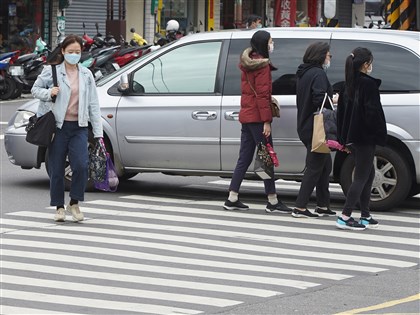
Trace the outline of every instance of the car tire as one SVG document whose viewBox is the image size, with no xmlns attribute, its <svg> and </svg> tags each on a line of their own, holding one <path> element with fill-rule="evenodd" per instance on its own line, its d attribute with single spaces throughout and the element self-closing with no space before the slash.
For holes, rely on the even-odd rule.
<svg viewBox="0 0 420 315">
<path fill-rule="evenodd" d="M 408 164 L 405 160 L 396 150 L 391 147 L 377 147 L 375 154 L 374 164 L 375 170 L 375 178 L 372 187 L 372 192 L 370 204 L 370 209 L 378 211 L 388 211 L 399 204 L 406 199 L 410 191 L 412 183 L 410 173 L 410 169 Z M 345 160 L 342 165 L 340 173 L 340 184 L 346 196 L 353 179 L 354 171 L 354 159 L 350 154 Z"/>
</svg>

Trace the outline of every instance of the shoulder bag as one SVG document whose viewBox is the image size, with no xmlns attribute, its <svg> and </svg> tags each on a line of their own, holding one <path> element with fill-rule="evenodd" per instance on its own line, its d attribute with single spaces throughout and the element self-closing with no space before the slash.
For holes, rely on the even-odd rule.
<svg viewBox="0 0 420 315">
<path fill-rule="evenodd" d="M 312 140 L 312 145 L 311 152 L 322 153 L 330 153 L 331 151 L 330 147 L 333 142 L 337 140 L 337 131 L 336 116 L 336 112 L 333 105 L 331 100 L 327 93 L 325 94 L 322 105 L 319 111 L 314 113 L 313 129 Z M 327 98 L 328 98 L 331 108 L 331 109 L 324 108 Z"/>
<path fill-rule="evenodd" d="M 273 97 L 271 97 L 271 101 L 270 105 L 272 114 L 272 117 L 280 117 L 280 106 L 277 100 Z M 258 94 L 256 92 L 256 91 L 251 84 L 248 77 L 248 73 L 246 73 L 247 81 L 250 86 L 250 87 L 254 93 L 257 98 L 258 96 Z"/>
</svg>

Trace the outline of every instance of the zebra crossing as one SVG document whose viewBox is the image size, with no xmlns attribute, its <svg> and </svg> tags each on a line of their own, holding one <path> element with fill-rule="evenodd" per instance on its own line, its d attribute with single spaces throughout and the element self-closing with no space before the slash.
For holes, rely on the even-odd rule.
<svg viewBox="0 0 420 315">
<path fill-rule="evenodd" d="M 276 296 L 295 294 L 314 288 L 331 285 L 354 277 L 371 275 L 391 269 L 412 267 L 419 263 L 419 233 L 420 223 L 418 214 L 376 214 L 381 224 L 379 229 L 360 232 L 335 230 L 333 218 L 297 219 L 281 214 L 266 214 L 260 204 L 249 204 L 252 210 L 248 212 L 224 211 L 219 201 L 139 195 L 126 195 L 111 200 L 94 200 L 85 202 L 82 209 L 85 214 L 85 221 L 58 223 L 52 221 L 53 207 L 41 212 L 23 210 L 3 215 L 1 224 L 2 296 L 1 314 L 189 314 L 212 313 Z"/>
</svg>

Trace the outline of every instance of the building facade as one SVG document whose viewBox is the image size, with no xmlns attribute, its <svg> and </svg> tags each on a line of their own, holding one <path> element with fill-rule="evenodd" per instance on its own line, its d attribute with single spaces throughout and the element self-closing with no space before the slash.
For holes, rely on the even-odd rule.
<svg viewBox="0 0 420 315">
<path fill-rule="evenodd" d="M 416 0 L 88 0 L 0 0 L 0 51 L 7 51 L 21 49 L 24 53 L 33 51 L 36 39 L 40 36 L 53 48 L 67 34 L 72 33 L 82 35 L 84 31 L 92 38 L 98 31 L 104 36 L 111 32 L 117 40 L 122 36 L 129 42 L 131 38 L 130 28 L 133 28 L 151 44 L 157 32 L 164 33 L 168 20 L 175 19 L 180 23 L 180 32 L 187 34 L 192 32 L 213 31 L 236 28 L 244 28 L 246 19 L 251 14 L 261 15 L 263 25 L 267 27 L 277 26 L 306 27 L 322 26 L 337 27 L 353 27 L 366 25 L 366 3 L 378 2 L 387 21 L 394 29 L 404 29 L 419 30 L 420 6 Z"/>
</svg>

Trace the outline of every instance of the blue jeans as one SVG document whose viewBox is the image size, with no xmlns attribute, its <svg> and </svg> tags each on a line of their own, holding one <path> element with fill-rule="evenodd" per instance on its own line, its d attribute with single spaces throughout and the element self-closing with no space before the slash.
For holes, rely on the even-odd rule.
<svg viewBox="0 0 420 315">
<path fill-rule="evenodd" d="M 77 121 L 65 121 L 61 129 L 57 129 L 54 139 L 48 149 L 48 169 L 50 177 L 50 206 L 59 206 L 65 204 L 64 196 L 65 186 L 64 181 L 66 157 L 68 155 L 69 160 L 72 173 L 72 180 L 70 192 L 70 198 L 80 201 L 84 201 L 84 194 L 88 178 L 88 165 L 89 161 L 88 152 L 88 127 L 79 127 Z"/>
<path fill-rule="evenodd" d="M 241 141 L 238 161 L 231 180 L 229 191 L 239 192 L 239 189 L 246 173 L 250 165 L 254 159 L 256 147 L 258 143 L 262 142 L 266 143 L 265 137 L 263 134 L 263 123 L 248 123 L 246 124 L 242 124 L 241 133 Z M 268 194 L 275 194 L 276 192 L 274 179 L 268 179 L 264 181 L 265 192 L 268 196 Z M 269 143 L 272 144 L 272 139 L 270 135 L 269 139 Z"/>
</svg>

